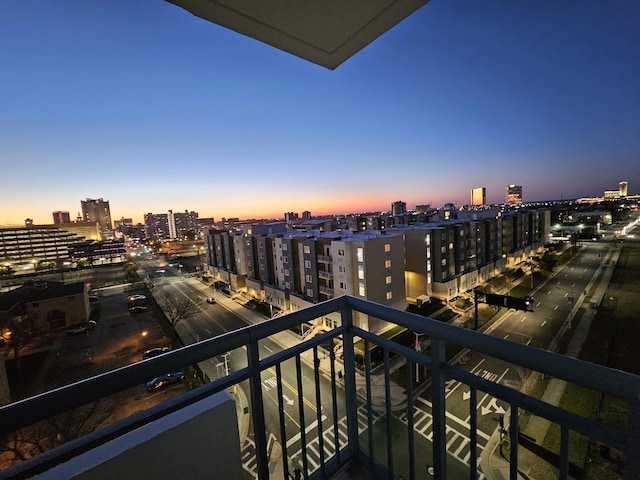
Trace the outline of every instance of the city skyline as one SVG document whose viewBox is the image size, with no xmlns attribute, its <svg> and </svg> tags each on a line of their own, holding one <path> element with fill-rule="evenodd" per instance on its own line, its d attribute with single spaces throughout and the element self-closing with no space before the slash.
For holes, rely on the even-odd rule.
<svg viewBox="0 0 640 480">
<path fill-rule="evenodd" d="M 387 210 L 400 197 L 410 209 L 417 205 L 467 204 L 470 190 L 480 184 L 487 187 L 487 204 L 503 204 L 505 185 L 523 185 L 523 202 L 600 196 L 626 179 L 630 195 L 640 192 L 640 141 L 638 137 L 640 96 L 634 82 L 640 75 L 639 6 L 623 2 L 556 5 L 432 1 L 332 72 L 199 19 L 168 3 L 144 1 L 125 7 L 108 1 L 83 5 L 69 1 L 54 5 L 38 1 L 3 5 L 0 27 L 2 74 L 3 107 L 0 116 L 0 160 L 3 182 L 0 197 L 0 225 L 20 225 L 29 217 L 37 224 L 51 223 L 53 211 L 68 211 L 74 219 L 84 197 L 109 200 L 113 219 L 128 217 L 141 222 L 143 213 L 194 210 L 204 217 L 281 218 L 286 211 L 311 211 L 313 215 Z"/>
</svg>

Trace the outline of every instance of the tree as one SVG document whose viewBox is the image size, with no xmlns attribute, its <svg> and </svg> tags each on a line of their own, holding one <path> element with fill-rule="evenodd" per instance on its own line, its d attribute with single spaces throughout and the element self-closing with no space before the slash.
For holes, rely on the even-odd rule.
<svg viewBox="0 0 640 480">
<path fill-rule="evenodd" d="M 49 450 L 63 443 L 86 435 L 107 424 L 109 419 L 114 413 L 119 403 L 116 398 L 108 397 L 91 403 L 29 426 L 4 436 L 0 445 L 0 468 L 4 469 L 8 466 L 16 464 Z"/>
<path fill-rule="evenodd" d="M 554 254 L 546 251 L 540 260 L 540 264 L 550 271 L 556 266 L 558 262 L 558 257 Z"/>
<path fill-rule="evenodd" d="M 159 298 L 158 303 L 166 315 L 170 325 L 175 328 L 176 325 L 182 320 L 198 312 L 198 306 L 192 299 L 185 297 L 179 298 L 173 294 L 167 294 L 169 295 L 164 295 Z"/>
</svg>

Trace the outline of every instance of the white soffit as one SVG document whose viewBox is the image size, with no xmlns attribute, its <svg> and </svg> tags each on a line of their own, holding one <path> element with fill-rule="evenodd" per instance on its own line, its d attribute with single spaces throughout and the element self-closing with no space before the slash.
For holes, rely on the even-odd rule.
<svg viewBox="0 0 640 480">
<path fill-rule="evenodd" d="M 430 0 L 247 0 L 166 0 L 206 20 L 260 41 L 327 68 L 334 69 Z"/>
</svg>

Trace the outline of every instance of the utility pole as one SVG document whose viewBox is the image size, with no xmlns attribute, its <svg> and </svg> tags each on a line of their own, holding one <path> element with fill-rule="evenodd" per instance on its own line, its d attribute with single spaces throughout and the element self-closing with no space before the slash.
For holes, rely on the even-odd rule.
<svg viewBox="0 0 640 480">
<path fill-rule="evenodd" d="M 477 332 L 478 328 L 478 292 L 477 288 L 478 287 L 474 288 L 474 301 L 475 321 L 475 329 Z"/>
</svg>

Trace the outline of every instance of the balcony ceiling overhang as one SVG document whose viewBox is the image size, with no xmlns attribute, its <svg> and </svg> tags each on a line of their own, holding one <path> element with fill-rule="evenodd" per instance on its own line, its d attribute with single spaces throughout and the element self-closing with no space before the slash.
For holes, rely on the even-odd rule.
<svg viewBox="0 0 640 480">
<path fill-rule="evenodd" d="M 166 0 L 204 19 L 272 46 L 329 69 L 334 69 L 429 1 L 425 0 L 283 0 L 275 1 L 249 0 Z"/>
</svg>

